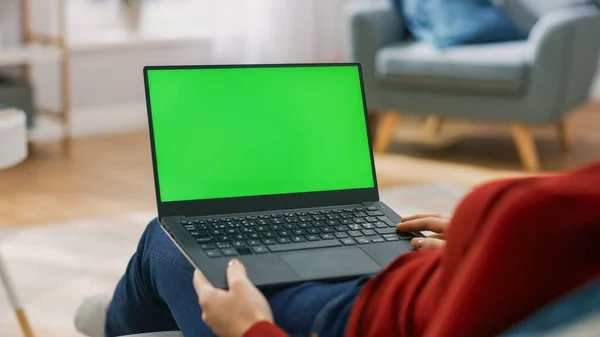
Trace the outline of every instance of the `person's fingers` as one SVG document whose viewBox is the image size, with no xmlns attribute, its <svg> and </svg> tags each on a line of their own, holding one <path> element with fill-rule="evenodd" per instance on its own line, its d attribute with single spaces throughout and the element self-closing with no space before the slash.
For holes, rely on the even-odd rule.
<svg viewBox="0 0 600 337">
<path fill-rule="evenodd" d="M 193 280 L 193 285 L 195 289 L 198 296 L 200 307 L 204 308 L 209 305 L 209 304 L 218 291 L 199 269 L 196 269 L 194 273 Z"/>
<path fill-rule="evenodd" d="M 244 284 L 249 282 L 246 271 L 245 267 L 240 261 L 236 259 L 229 260 L 227 271 L 227 281 L 230 291 Z"/>
<path fill-rule="evenodd" d="M 443 240 L 432 238 L 415 238 L 411 240 L 411 245 L 412 243 L 413 247 L 419 250 L 429 250 L 439 248 L 444 246 L 446 242 Z"/>
<path fill-rule="evenodd" d="M 428 218 L 444 218 L 439 214 L 416 214 L 418 215 L 414 215 L 407 217 L 403 217 L 401 220 L 401 222 L 405 222 L 419 219 Z"/>
<path fill-rule="evenodd" d="M 428 217 L 414 220 L 404 221 L 396 226 L 397 230 L 405 232 L 415 232 L 429 230 L 438 233 L 443 233 L 445 230 L 449 221 L 446 219 L 442 218 Z"/>
<path fill-rule="evenodd" d="M 433 235 L 429 235 L 425 236 L 428 238 L 432 238 L 436 239 L 445 240 L 445 235 L 443 234 L 431 234 Z"/>
</svg>

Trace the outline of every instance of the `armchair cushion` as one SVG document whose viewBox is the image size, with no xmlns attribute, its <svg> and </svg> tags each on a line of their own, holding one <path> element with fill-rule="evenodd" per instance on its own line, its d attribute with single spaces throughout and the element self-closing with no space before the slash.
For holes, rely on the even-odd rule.
<svg viewBox="0 0 600 337">
<path fill-rule="evenodd" d="M 466 90 L 471 93 L 481 92 L 486 93 L 515 94 L 521 93 L 526 84 L 530 58 L 529 45 L 525 42 L 511 42 L 481 45 L 477 46 L 463 46 L 441 51 L 423 42 L 405 41 L 392 44 L 379 50 L 376 55 L 376 73 L 377 79 L 385 84 L 398 84 L 411 88 L 442 89 L 446 91 Z"/>
<path fill-rule="evenodd" d="M 395 0 L 396 6 L 399 10 L 408 29 L 419 40 L 428 42 L 439 48 L 445 48 L 459 45 L 481 43 L 522 40 L 527 37 L 527 33 L 511 21 L 504 11 L 496 7 L 488 0 Z"/>
</svg>

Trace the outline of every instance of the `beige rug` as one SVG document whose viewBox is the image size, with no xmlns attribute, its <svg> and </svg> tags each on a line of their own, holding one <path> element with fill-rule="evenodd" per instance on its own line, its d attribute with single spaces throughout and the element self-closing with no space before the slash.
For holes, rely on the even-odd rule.
<svg viewBox="0 0 600 337">
<path fill-rule="evenodd" d="M 47 337 L 58 336 L 63 337 L 78 336 L 72 324 L 75 309 L 86 296 L 111 293 L 136 246 L 137 241 L 147 222 L 156 215 L 151 212 L 138 212 L 99 219 L 89 219 L 57 223 L 46 224 L 22 230 L 5 230 L 0 233 L 1 251 L 22 302 L 38 337 Z M 387 189 L 381 192 L 382 199 L 402 215 L 430 212 L 450 214 L 458 201 L 465 193 L 464 189 L 451 185 L 431 185 L 427 186 L 412 186 Z M 0 292 L 0 336 L 6 337 L 21 336 L 21 332 L 2 288 Z"/>
</svg>

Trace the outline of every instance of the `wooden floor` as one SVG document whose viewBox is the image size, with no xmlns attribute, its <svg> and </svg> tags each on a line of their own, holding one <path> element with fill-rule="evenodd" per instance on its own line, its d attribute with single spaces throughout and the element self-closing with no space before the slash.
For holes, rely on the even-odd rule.
<svg viewBox="0 0 600 337">
<path fill-rule="evenodd" d="M 19 166 L 0 172 L 0 227 L 36 225 L 56 221 L 105 216 L 134 211 L 155 209 L 155 203 L 149 146 L 146 132 L 126 134 L 75 140 L 69 155 L 63 154 L 57 144 L 32 144 L 30 157 Z M 492 179 L 523 174 L 508 127 L 501 125 L 488 125 L 451 121 L 444 125 L 440 138 L 433 140 L 424 134 L 421 119 L 410 119 L 398 129 L 397 138 L 389 154 L 376 156 L 379 183 L 381 187 L 442 182 L 470 186 Z M 573 143 L 571 153 L 562 153 L 553 129 L 549 127 L 541 128 L 535 133 L 543 169 L 550 171 L 562 171 L 600 158 L 600 104 L 590 104 L 572 115 L 569 120 Z"/>
</svg>

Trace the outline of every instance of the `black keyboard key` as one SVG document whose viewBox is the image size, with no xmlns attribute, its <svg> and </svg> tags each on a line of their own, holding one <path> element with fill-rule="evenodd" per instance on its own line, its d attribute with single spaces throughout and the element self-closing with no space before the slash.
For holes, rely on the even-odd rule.
<svg viewBox="0 0 600 337">
<path fill-rule="evenodd" d="M 245 242 L 249 245 L 247 246 L 262 246 L 262 242 L 261 242 L 257 240 L 249 240 Z"/>
<path fill-rule="evenodd" d="M 382 212 L 378 211 L 368 211 L 366 212 L 368 216 L 383 216 L 384 214 Z"/>
<path fill-rule="evenodd" d="M 376 227 L 372 224 L 368 223 L 364 223 L 363 225 L 362 223 L 362 227 L 365 229 L 373 229 Z"/>
<path fill-rule="evenodd" d="M 264 245 L 272 245 L 277 243 L 278 242 L 274 239 L 263 239 L 262 241 Z"/>
<path fill-rule="evenodd" d="M 220 249 L 231 248 L 231 245 L 228 243 L 226 243 L 220 242 L 216 244 L 216 248 L 217 247 Z"/>
<path fill-rule="evenodd" d="M 225 230 L 217 229 L 211 231 L 211 234 L 216 236 L 219 235 L 225 235 Z"/>
<path fill-rule="evenodd" d="M 338 214 L 343 212 L 343 210 L 341 209 L 335 209 L 331 211 L 333 212 L 332 213 Z"/>
<path fill-rule="evenodd" d="M 376 232 L 379 234 L 386 234 L 397 233 L 397 230 L 394 228 L 384 228 L 380 229 L 376 229 Z"/>
<path fill-rule="evenodd" d="M 370 240 L 374 243 L 378 243 L 385 242 L 385 239 L 383 238 L 377 238 Z"/>
<path fill-rule="evenodd" d="M 245 234 L 236 234 L 231 236 L 233 240 L 244 240 L 248 239 L 248 236 Z"/>
<path fill-rule="evenodd" d="M 355 211 L 351 208 L 344 208 L 343 211 L 347 213 Z"/>
<path fill-rule="evenodd" d="M 196 224 L 205 224 L 205 220 L 194 220 L 193 223 Z"/>
<path fill-rule="evenodd" d="M 300 236 L 294 236 L 290 239 L 294 242 L 303 242 L 307 240 L 304 237 Z"/>
<path fill-rule="evenodd" d="M 199 233 L 200 232 L 194 231 L 189 231 L 191 232 L 187 232 L 193 237 L 197 237 L 200 236 Z"/>
<path fill-rule="evenodd" d="M 296 223 L 298 222 L 298 218 L 294 217 L 289 217 L 285 218 L 285 221 L 288 223 Z"/>
<path fill-rule="evenodd" d="M 248 238 L 251 239 L 260 239 L 262 236 L 258 233 L 250 233 L 249 235 L 248 233 Z"/>
<path fill-rule="evenodd" d="M 296 236 L 306 235 L 308 233 L 304 230 L 300 229 L 294 229 L 296 230 L 292 230 L 292 233 Z"/>
<path fill-rule="evenodd" d="M 189 231 L 195 231 L 196 229 L 196 227 L 192 225 L 184 225 L 184 228 Z"/>
<path fill-rule="evenodd" d="M 328 240 L 326 241 L 316 241 L 308 242 L 294 243 L 283 245 L 277 245 L 267 247 L 273 252 L 280 252 L 297 250 L 310 249 L 331 247 L 342 246 L 341 242 L 338 240 Z"/>
<path fill-rule="evenodd" d="M 258 232 L 265 232 L 269 231 L 269 228 L 266 226 L 257 226 L 256 228 L 255 226 L 255 231 Z"/>
<path fill-rule="evenodd" d="M 342 219 L 341 218 L 340 223 L 345 225 L 349 225 L 355 223 L 350 219 Z"/>
<path fill-rule="evenodd" d="M 339 222 L 335 220 L 326 220 L 325 223 L 329 226 L 335 226 L 339 224 Z"/>
<path fill-rule="evenodd" d="M 330 233 L 335 232 L 334 228 L 330 227 L 322 227 L 321 230 L 321 232 L 326 233 Z"/>
<path fill-rule="evenodd" d="M 225 233 L 229 235 L 236 234 L 238 233 L 236 229 L 228 229 L 224 231 L 226 232 Z"/>
<path fill-rule="evenodd" d="M 211 258 L 221 257 L 222 256 L 221 252 L 215 249 L 211 250 L 209 250 L 205 251 L 206 255 Z"/>
<path fill-rule="evenodd" d="M 233 256 L 237 255 L 237 253 L 236 249 L 232 248 L 228 248 L 226 249 L 222 249 L 221 252 L 224 256 Z"/>
<path fill-rule="evenodd" d="M 288 230 L 290 230 L 297 229 L 299 225 L 291 223 L 293 224 L 287 224 L 283 225 L 284 228 Z"/>
<path fill-rule="evenodd" d="M 227 224 L 227 227 L 230 228 L 238 228 L 242 227 L 241 223 L 239 222 L 234 222 L 236 223 L 231 223 Z"/>
<path fill-rule="evenodd" d="M 312 226 L 312 224 L 311 223 L 303 222 L 304 223 L 299 223 L 298 226 L 299 228 L 304 229 L 311 228 Z"/>
<path fill-rule="evenodd" d="M 385 240 L 388 241 L 399 241 L 400 239 L 396 236 L 392 237 L 385 237 Z"/>
<path fill-rule="evenodd" d="M 236 249 L 238 253 L 238 254 L 243 255 L 252 255 L 252 251 L 251 248 L 247 247 L 242 247 L 244 248 L 238 248 Z"/>
<path fill-rule="evenodd" d="M 359 224 L 352 224 L 347 226 L 352 230 L 359 230 L 363 229 L 361 225 Z"/>
<path fill-rule="evenodd" d="M 344 213 L 339 215 L 341 216 L 340 217 L 344 219 L 348 219 L 353 218 L 353 215 L 350 213 Z"/>
<path fill-rule="evenodd" d="M 339 232 L 349 231 L 347 230 L 349 230 L 348 226 L 340 225 L 336 226 L 335 225 L 334 229 Z"/>
<path fill-rule="evenodd" d="M 330 214 L 325 217 L 330 220 L 335 220 L 340 219 L 340 216 L 336 214 Z"/>
<path fill-rule="evenodd" d="M 305 212 L 296 212 L 295 215 L 298 216 L 305 216 L 308 214 Z"/>
<path fill-rule="evenodd" d="M 326 234 L 322 234 L 320 235 L 323 240 L 330 240 L 335 238 L 333 234 L 328 233 Z"/>
<path fill-rule="evenodd" d="M 307 235 L 306 238 L 308 241 L 316 241 L 320 240 L 320 237 L 317 235 Z"/>
<path fill-rule="evenodd" d="M 363 212 L 357 212 L 353 213 L 354 217 L 361 217 L 359 218 L 367 217 L 367 214 Z"/>
<path fill-rule="evenodd" d="M 364 235 L 359 231 L 355 230 L 351 231 L 349 231 L 348 234 L 349 235 L 352 237 L 359 237 Z"/>
<path fill-rule="evenodd" d="M 379 209 L 376 207 L 370 206 L 372 207 L 367 207 L 367 210 L 370 211 L 376 211 Z"/>
<path fill-rule="evenodd" d="M 317 228 L 309 228 L 305 231 L 307 231 L 307 233 L 312 234 L 318 234 L 322 232 Z"/>
<path fill-rule="evenodd" d="M 267 215 L 261 215 L 257 217 L 260 219 L 264 219 L 262 220 L 266 219 L 269 219 L 269 216 Z"/>
<path fill-rule="evenodd" d="M 210 225 L 206 224 L 201 224 L 196 226 L 198 230 L 208 230 Z"/>
<path fill-rule="evenodd" d="M 355 238 L 355 241 L 360 244 L 368 244 L 372 242 L 368 239 L 363 237 L 357 237 L 359 238 Z"/>
<path fill-rule="evenodd" d="M 377 228 L 385 228 L 389 226 L 383 222 L 379 221 L 372 224 Z"/>
<path fill-rule="evenodd" d="M 277 238 L 277 242 L 281 244 L 285 244 L 290 243 L 292 242 L 290 238 L 286 237 L 279 237 L 281 238 Z"/>
<path fill-rule="evenodd" d="M 322 221 L 326 219 L 324 216 L 320 215 L 316 215 L 312 216 L 313 220 L 318 221 Z"/>
<path fill-rule="evenodd" d="M 234 217 L 233 220 L 236 221 L 242 221 L 245 219 L 242 217 Z"/>
<path fill-rule="evenodd" d="M 248 228 L 253 227 L 257 225 L 257 222 L 255 221 L 245 221 L 247 222 L 242 222 L 242 226 Z"/>
<path fill-rule="evenodd" d="M 302 222 L 308 222 L 312 221 L 312 218 L 308 216 L 302 216 L 298 217 L 299 221 Z"/>
<path fill-rule="evenodd" d="M 259 254 L 268 253 L 269 251 L 266 247 L 262 246 L 254 246 L 256 247 L 252 247 L 253 251 L 257 254 Z"/>
<path fill-rule="evenodd" d="M 340 239 L 347 238 L 350 236 L 347 233 L 343 232 L 339 232 L 334 234 L 335 236 L 336 237 Z"/>
<path fill-rule="evenodd" d="M 351 238 L 345 238 L 341 239 L 341 242 L 345 245 L 355 245 L 356 243 L 356 241 Z"/>
<path fill-rule="evenodd" d="M 284 229 L 282 225 L 272 225 L 268 227 L 270 228 L 269 229 L 273 231 L 279 231 Z"/>
<path fill-rule="evenodd" d="M 277 219 L 273 219 L 271 220 L 273 224 L 280 225 L 285 223 L 286 222 L 282 219 L 276 218 Z"/>
<path fill-rule="evenodd" d="M 231 219 L 229 218 L 220 218 L 219 220 L 220 222 L 224 222 L 231 221 Z"/>
<path fill-rule="evenodd" d="M 278 234 L 280 237 L 287 237 L 292 236 L 292 232 L 291 231 L 283 230 L 284 231 L 279 231 Z"/>
<path fill-rule="evenodd" d="M 327 226 L 325 222 L 323 221 L 315 221 L 312 223 L 313 227 L 323 227 Z"/>
<path fill-rule="evenodd" d="M 205 250 L 214 249 L 216 248 L 216 245 L 212 243 L 207 243 L 203 244 L 200 244 L 201 249 Z"/>
<path fill-rule="evenodd" d="M 246 216 L 246 219 L 249 220 L 255 220 L 258 218 L 255 216 Z"/>
<path fill-rule="evenodd" d="M 265 232 L 264 234 L 263 232 L 263 237 L 266 238 L 277 238 L 276 232 Z"/>
<path fill-rule="evenodd" d="M 400 239 L 403 240 L 411 240 L 414 236 L 412 234 L 408 233 L 398 232 L 397 234 Z"/>
<path fill-rule="evenodd" d="M 271 214 L 271 218 L 281 218 L 284 216 L 281 214 Z"/>
<path fill-rule="evenodd" d="M 295 214 L 293 213 L 284 213 L 284 217 L 294 217 Z"/>
<path fill-rule="evenodd" d="M 193 223 L 191 221 L 183 220 L 179 222 L 181 223 L 179 224 L 186 225 L 193 225 Z"/>
<path fill-rule="evenodd" d="M 212 243 L 218 241 L 215 238 L 211 237 L 197 237 L 196 240 L 196 242 L 200 244 L 207 243 Z"/>
<path fill-rule="evenodd" d="M 206 222 L 209 223 L 215 223 L 219 221 L 216 219 L 207 219 Z"/>
<path fill-rule="evenodd" d="M 358 212 L 364 212 L 366 209 L 363 207 L 359 207 L 361 208 L 355 208 L 354 210 Z"/>
<path fill-rule="evenodd" d="M 261 220 L 257 220 L 256 223 L 259 225 L 270 225 L 271 223 L 271 221 L 267 220 L 259 219 Z"/>
<path fill-rule="evenodd" d="M 372 236 L 377 234 L 374 230 L 368 229 L 363 229 L 362 231 L 363 235 L 368 236 Z"/>
<path fill-rule="evenodd" d="M 360 218 L 354 218 L 353 221 L 358 224 L 361 224 L 367 222 L 364 219 Z"/>
<path fill-rule="evenodd" d="M 316 215 L 319 213 L 316 211 L 309 211 L 308 214 L 312 215 Z"/>
<path fill-rule="evenodd" d="M 364 219 L 368 222 L 372 222 L 370 223 L 377 222 L 378 222 L 378 219 L 374 217 L 367 217 Z"/>
<path fill-rule="evenodd" d="M 234 241 L 230 244 L 232 244 L 232 246 L 237 248 L 241 247 L 245 247 L 247 246 L 245 242 L 241 241 Z"/>
<path fill-rule="evenodd" d="M 217 241 L 223 242 L 227 242 L 231 241 L 231 237 L 227 235 L 220 235 L 222 236 L 217 236 L 215 237 Z"/>
<path fill-rule="evenodd" d="M 329 210 L 321 210 L 320 213 L 323 214 L 329 214 L 332 212 Z"/>
<path fill-rule="evenodd" d="M 242 228 L 238 231 L 243 234 L 247 234 L 256 232 L 255 229 L 251 228 Z"/>
</svg>

